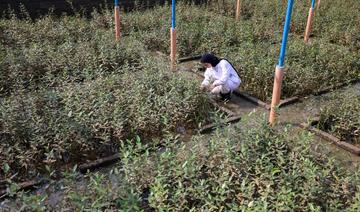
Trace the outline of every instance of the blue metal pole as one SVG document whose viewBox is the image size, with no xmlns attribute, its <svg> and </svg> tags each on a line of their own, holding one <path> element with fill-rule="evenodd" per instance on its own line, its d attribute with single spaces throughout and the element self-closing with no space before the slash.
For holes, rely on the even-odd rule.
<svg viewBox="0 0 360 212">
<path fill-rule="evenodd" d="M 172 0 L 172 28 L 175 29 L 176 25 L 176 0 Z"/>
<path fill-rule="evenodd" d="M 280 67 L 282 67 L 284 66 L 284 62 L 285 58 L 286 48 L 288 37 L 289 30 L 291 21 L 291 19 L 293 4 L 294 0 L 288 0 L 288 5 L 286 15 L 286 19 L 284 28 L 283 37 L 282 41 L 280 54 L 279 58 L 279 62 L 278 66 Z"/>
<path fill-rule="evenodd" d="M 317 1 L 313 0 L 312 1 L 312 3 L 311 6 L 313 10 L 315 7 L 315 2 Z"/>
<path fill-rule="evenodd" d="M 119 0 L 115 0 L 115 6 L 119 6 Z"/>
</svg>

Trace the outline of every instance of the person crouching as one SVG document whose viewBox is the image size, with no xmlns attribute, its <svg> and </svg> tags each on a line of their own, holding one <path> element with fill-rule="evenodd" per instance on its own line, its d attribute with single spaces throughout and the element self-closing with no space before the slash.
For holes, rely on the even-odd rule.
<svg viewBox="0 0 360 212">
<path fill-rule="evenodd" d="M 200 88 L 204 91 L 206 90 L 210 92 L 215 95 L 219 95 L 223 101 L 227 101 L 231 99 L 231 95 L 233 91 L 237 89 L 241 85 L 241 80 L 236 70 L 231 63 L 224 59 L 221 60 L 212 54 L 204 54 L 200 61 L 206 69 L 205 74 L 204 73 L 205 78 L 201 84 Z"/>
</svg>

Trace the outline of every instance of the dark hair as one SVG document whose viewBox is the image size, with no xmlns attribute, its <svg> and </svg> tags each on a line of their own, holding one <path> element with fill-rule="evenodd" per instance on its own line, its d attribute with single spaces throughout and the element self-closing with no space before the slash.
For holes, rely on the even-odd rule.
<svg viewBox="0 0 360 212">
<path fill-rule="evenodd" d="M 204 54 L 201 59 L 200 62 L 203 63 L 210 63 L 214 68 L 220 61 L 220 59 L 213 54 L 209 53 L 205 54 Z"/>
<path fill-rule="evenodd" d="M 221 60 L 226 60 L 232 67 L 235 71 L 239 77 L 240 79 L 240 75 L 238 71 L 233 65 L 230 61 L 224 58 L 220 59 L 213 54 L 211 53 L 206 53 L 208 54 L 204 54 L 201 58 L 200 62 L 203 63 L 209 63 L 214 67 L 219 63 L 220 63 Z"/>
</svg>

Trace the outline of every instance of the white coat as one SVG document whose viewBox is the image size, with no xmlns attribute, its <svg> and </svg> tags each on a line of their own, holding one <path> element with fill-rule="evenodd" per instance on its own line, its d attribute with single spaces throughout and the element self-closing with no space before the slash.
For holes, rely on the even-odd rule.
<svg viewBox="0 0 360 212">
<path fill-rule="evenodd" d="M 239 87 L 241 83 L 241 80 L 235 69 L 232 66 L 227 60 L 221 60 L 215 67 L 207 68 L 204 74 L 205 78 L 202 83 L 201 86 L 205 87 L 209 87 L 212 84 L 214 88 L 211 91 L 211 93 L 217 94 L 221 93 L 225 94 L 233 91 Z"/>
</svg>

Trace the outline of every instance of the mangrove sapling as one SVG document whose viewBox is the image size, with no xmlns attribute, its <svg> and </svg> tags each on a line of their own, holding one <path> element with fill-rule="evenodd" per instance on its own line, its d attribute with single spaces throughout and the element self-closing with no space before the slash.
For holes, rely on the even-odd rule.
<svg viewBox="0 0 360 212">
<path fill-rule="evenodd" d="M 206 52 L 214 52 L 233 61 L 244 78 L 243 89 L 265 101 L 271 98 L 273 79 L 273 67 L 280 48 L 282 22 L 277 20 L 269 21 L 264 21 L 263 16 L 274 18 L 273 11 L 268 11 L 274 5 L 267 7 L 259 6 L 260 2 L 253 2 L 245 7 L 252 7 L 253 14 L 257 12 L 262 14 L 236 24 L 232 18 L 197 7 L 188 8 L 187 6 L 179 5 L 179 23 L 178 50 L 180 56 L 185 56 L 199 54 Z M 359 78 L 358 69 L 359 53 L 349 44 L 329 42 L 328 38 L 321 31 L 322 37 L 318 37 L 312 41 L 311 45 L 304 45 L 303 40 L 296 34 L 303 33 L 303 27 L 295 27 L 290 33 L 290 38 L 288 54 L 289 68 L 284 80 L 284 97 L 301 96 L 311 94 L 314 90 L 318 90 L 328 86 L 353 79 Z M 150 49 L 164 50 L 169 54 L 168 30 L 156 30 L 167 27 L 167 22 L 159 22 L 153 30 L 149 29 L 137 35 L 140 41 L 144 36 L 145 45 L 153 45 L 147 41 L 149 36 L 156 40 L 156 46 L 149 46 Z M 162 8 L 157 8 L 153 11 L 147 11 L 144 15 L 149 17 L 135 23 L 135 28 L 154 24 L 151 17 L 155 16 L 159 18 L 171 14 Z M 350 31 L 348 35 L 349 39 L 356 39 L 357 35 L 350 32 L 358 28 L 357 22 L 350 14 L 345 21 L 341 19 L 331 20 L 341 23 L 347 27 Z M 309 9 L 305 2 L 297 4 L 294 25 L 298 26 L 304 18 L 301 14 L 302 9 Z M 319 17 L 321 22 L 328 24 L 327 17 Z M 334 16 L 338 18 L 339 11 L 332 11 Z M 347 10 L 346 5 L 341 5 L 342 10 Z M 319 81 L 325 82 L 319 85 Z M 334 35 L 329 33 L 328 37 Z M 273 26 L 275 21 L 277 25 Z"/>
<path fill-rule="evenodd" d="M 146 142 L 156 142 L 170 133 L 176 133 L 176 129 L 179 125 L 190 129 L 207 120 L 210 105 L 205 95 L 198 90 L 196 83 L 179 74 L 175 77 L 170 77 L 171 74 L 166 63 L 160 59 L 155 61 L 150 57 L 141 61 L 145 68 L 140 72 L 130 72 L 122 69 L 123 75 L 113 74 L 81 83 L 74 82 L 65 84 L 60 88 L 49 91 L 45 89 L 37 92 L 29 92 L 25 90 L 17 95 L 12 95 L 4 99 L 3 103 L 0 107 L 1 114 L 2 140 L 0 147 L 1 151 L 0 158 L 10 165 L 12 173 L 19 171 L 19 177 L 25 175 L 29 177 L 35 176 L 38 172 L 45 169 L 45 165 L 54 168 L 65 163 L 73 162 L 79 163 L 113 154 L 118 151 L 118 147 L 122 140 L 138 135 Z"/>
<path fill-rule="evenodd" d="M 360 110 L 358 106 L 360 103 L 360 95 L 356 90 L 345 95 L 340 95 L 336 93 L 330 96 L 332 100 L 331 104 L 326 105 L 321 108 L 320 117 L 319 121 L 318 126 L 321 130 L 332 133 L 343 141 L 351 143 L 355 145 L 360 145 L 360 128 L 359 130 L 360 122 Z"/>
<path fill-rule="evenodd" d="M 87 209 L 95 206 L 104 210 L 127 209 L 131 208 L 139 210 L 152 209 L 175 210 L 310 210 L 343 210 L 357 207 L 356 197 L 358 177 L 356 173 L 344 170 L 332 160 L 320 160 L 311 153 L 309 144 L 312 140 L 308 133 L 291 134 L 286 129 L 281 136 L 267 126 L 266 122 L 253 122 L 243 121 L 241 124 L 218 131 L 210 137 L 196 136 L 188 144 L 174 145 L 175 142 L 163 142 L 167 145 L 161 153 L 144 151 L 147 147 L 138 142 L 138 145 L 129 145 L 124 143 L 121 149 L 121 161 L 117 169 L 110 172 L 112 176 L 94 173 L 88 173 L 89 180 L 86 184 L 86 189 L 77 190 L 75 186 L 68 186 L 65 194 L 65 198 L 59 201 L 58 208 Z M 250 120 L 260 119 L 252 116 Z M 253 126 L 248 128 L 243 126 Z"/>
</svg>

